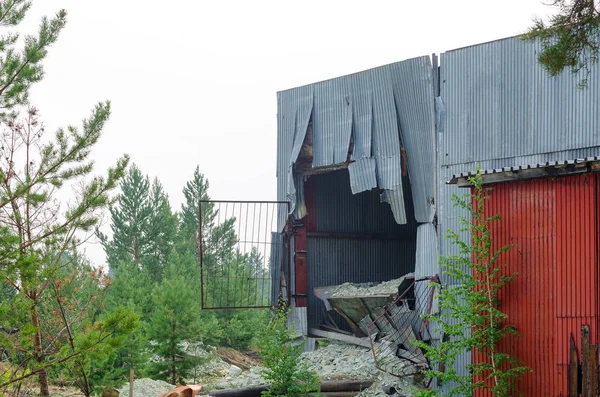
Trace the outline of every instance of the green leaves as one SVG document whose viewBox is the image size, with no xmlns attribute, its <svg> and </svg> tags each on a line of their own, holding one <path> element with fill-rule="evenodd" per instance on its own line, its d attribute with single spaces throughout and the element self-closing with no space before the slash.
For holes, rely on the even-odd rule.
<svg viewBox="0 0 600 397">
<path fill-rule="evenodd" d="M 527 40 L 540 40 L 543 49 L 538 56 L 538 60 L 550 76 L 555 76 L 562 72 L 565 68 L 569 68 L 574 73 L 584 72 L 584 76 L 579 83 L 580 87 L 586 86 L 591 64 L 597 63 L 600 47 L 600 11 L 596 7 L 596 2 L 588 0 L 557 0 L 551 5 L 558 8 L 558 12 L 546 22 L 540 19 L 535 19 L 533 25 L 523 37 Z"/>
<path fill-rule="evenodd" d="M 18 34 L 10 32 L 0 36 L 0 119 L 5 121 L 15 118 L 18 113 L 18 107 L 27 104 L 28 100 L 29 89 L 32 84 L 40 81 L 43 77 L 44 72 L 41 63 L 46 56 L 50 46 L 55 43 L 66 22 L 66 12 L 62 9 L 52 19 L 42 18 L 37 36 L 26 36 L 24 40 L 24 46 L 21 51 L 14 48 L 18 39 Z M 0 26 L 7 28 L 17 26 L 23 19 L 31 6 L 31 1 L 15 0 L 7 0 L 0 3 Z"/>
<path fill-rule="evenodd" d="M 429 378 L 437 378 L 448 386 L 447 396 L 472 395 L 475 390 L 488 389 L 495 397 L 507 397 L 517 393 L 516 382 L 521 375 L 530 370 L 515 359 L 498 348 L 500 342 L 508 336 L 519 337 L 517 329 L 509 323 L 510 319 L 499 308 L 498 292 L 514 279 L 515 274 L 506 274 L 506 265 L 500 262 L 502 254 L 511 249 L 511 245 L 494 248 L 491 225 L 500 218 L 499 214 L 488 216 L 485 206 L 489 189 L 483 187 L 481 175 L 477 175 L 469 180 L 473 184 L 472 195 L 453 196 L 454 204 L 470 216 L 461 218 L 461 232 L 468 232 L 472 242 L 463 241 L 459 233 L 449 230 L 446 236 L 458 250 L 459 254 L 442 257 L 440 261 L 443 273 L 454 281 L 453 285 L 435 285 L 440 289 L 439 303 L 442 315 L 429 315 L 429 320 L 437 324 L 445 337 L 439 345 L 431 346 L 422 342 L 415 343 L 423 350 L 431 365 L 426 374 Z M 472 362 L 465 369 L 466 375 L 455 366 L 459 356 L 475 350 L 485 360 Z M 422 397 L 441 394 L 439 390 L 419 391 L 417 395 Z"/>
<path fill-rule="evenodd" d="M 264 360 L 263 378 L 272 385 L 263 395 L 268 397 L 285 396 L 295 397 L 300 396 L 305 396 L 312 392 L 318 392 L 320 385 L 319 377 L 310 371 L 306 364 L 299 362 L 303 349 L 303 343 L 295 344 L 293 340 L 293 331 L 287 327 L 288 307 L 280 307 L 274 315 L 270 324 L 260 335 L 261 356 Z"/>
</svg>

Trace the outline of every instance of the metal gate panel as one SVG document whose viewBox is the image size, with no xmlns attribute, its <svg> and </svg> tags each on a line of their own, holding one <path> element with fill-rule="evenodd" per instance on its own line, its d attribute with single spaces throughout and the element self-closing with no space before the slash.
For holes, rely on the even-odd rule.
<svg viewBox="0 0 600 397">
<path fill-rule="evenodd" d="M 231 201 L 201 200 L 199 208 L 200 217 L 199 234 L 200 245 L 198 250 L 201 270 L 201 301 L 203 309 L 268 308 L 274 304 L 275 294 L 289 294 L 289 280 L 283 279 L 289 277 L 289 243 L 287 235 L 278 235 L 277 215 L 282 207 L 289 212 L 289 202 L 257 201 Z M 289 296 L 283 296 L 284 300 L 289 300 Z"/>
</svg>

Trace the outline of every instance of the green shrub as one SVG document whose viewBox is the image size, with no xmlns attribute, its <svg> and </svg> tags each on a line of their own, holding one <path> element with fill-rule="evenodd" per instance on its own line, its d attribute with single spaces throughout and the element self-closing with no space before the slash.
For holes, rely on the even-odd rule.
<svg viewBox="0 0 600 397">
<path fill-rule="evenodd" d="M 268 397 L 285 396 L 305 396 L 309 393 L 316 392 L 320 389 L 320 381 L 317 375 L 309 370 L 307 364 L 299 362 L 303 348 L 303 344 L 295 345 L 292 341 L 293 331 L 287 328 L 288 308 L 282 307 L 277 311 L 268 327 L 260 333 L 259 340 L 261 347 L 261 356 L 264 361 L 265 368 L 262 374 L 264 379 L 272 385 L 263 395 Z"/>
</svg>

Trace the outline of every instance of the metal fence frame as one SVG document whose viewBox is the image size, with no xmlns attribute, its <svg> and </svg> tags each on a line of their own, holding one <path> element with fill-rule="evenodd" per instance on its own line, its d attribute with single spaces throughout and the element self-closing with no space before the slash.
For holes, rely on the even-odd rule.
<svg viewBox="0 0 600 397">
<path fill-rule="evenodd" d="M 286 299 L 289 303 L 291 290 L 290 287 L 290 273 L 291 267 L 290 260 L 290 237 L 286 226 L 286 231 L 282 232 L 281 257 L 278 264 L 270 264 L 268 269 L 271 279 L 270 292 L 269 296 L 271 296 L 275 282 L 281 283 L 281 279 L 285 277 L 286 289 Z M 199 226 L 199 253 L 201 286 L 200 290 L 201 306 L 203 310 L 222 310 L 245 309 L 259 309 L 270 308 L 277 304 L 276 302 L 271 302 L 267 305 L 257 305 L 221 306 L 208 306 L 205 297 L 206 292 L 205 287 L 205 261 L 204 248 L 206 243 L 205 238 L 204 227 L 202 223 L 202 217 L 200 217 Z M 234 209 L 236 205 L 244 206 L 259 205 L 275 206 L 275 214 L 274 219 L 276 225 L 277 215 L 281 210 L 281 206 L 285 206 L 286 214 L 289 214 L 290 203 L 285 201 L 263 201 L 233 200 L 199 200 L 199 213 L 202 214 L 203 206 L 219 204 L 232 205 Z M 244 238 L 242 241 L 240 235 L 236 233 L 236 245 L 243 243 L 267 245 L 273 245 L 273 242 L 261 241 L 249 241 Z M 280 266 L 280 277 L 275 281 L 272 266 Z M 270 235 L 273 230 L 264 233 Z M 279 294 L 281 298 L 281 284 Z M 259 222 L 261 217 L 259 213 Z M 275 229 L 278 234 L 279 230 Z"/>
</svg>

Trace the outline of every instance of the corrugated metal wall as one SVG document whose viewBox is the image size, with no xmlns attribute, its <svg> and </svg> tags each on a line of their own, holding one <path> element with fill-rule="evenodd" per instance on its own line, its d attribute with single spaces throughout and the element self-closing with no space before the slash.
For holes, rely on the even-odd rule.
<svg viewBox="0 0 600 397">
<path fill-rule="evenodd" d="M 560 178 L 494 185 L 486 205 L 488 215 L 501 214 L 501 220 L 494 223 L 492 227 L 495 249 L 507 244 L 517 245 L 502 256 L 501 262 L 507 263 L 506 274 L 518 272 L 514 280 L 500 293 L 501 310 L 508 314 L 509 322 L 517 327 L 522 337 L 507 337 L 500 346 L 501 350 L 519 359 L 534 372 L 523 376 L 518 389 L 527 396 L 567 396 L 567 370 L 570 334 L 574 336 L 579 349 L 581 324 L 590 324 L 592 343 L 597 342 L 598 320 L 598 270 L 597 243 L 598 209 L 597 205 L 598 187 L 596 175 L 581 175 Z M 472 360 L 481 362 L 484 357 L 474 352 Z M 489 396 L 485 392 L 476 396 Z"/>
<path fill-rule="evenodd" d="M 451 134 L 453 139 L 446 139 L 440 147 L 440 163 L 457 164 L 494 159 L 502 159 L 544 153 L 600 146 L 600 119 L 598 115 L 598 104 L 600 100 L 600 67 L 592 67 L 587 89 L 578 89 L 577 84 L 581 76 L 573 75 L 568 69 L 556 77 L 550 77 L 538 63 L 539 44 L 524 41 L 515 37 L 441 53 L 441 95 L 445 104 L 447 134 Z"/>
<path fill-rule="evenodd" d="M 311 177 L 314 178 L 316 197 L 316 208 L 312 209 L 309 201 L 307 201 L 309 217 L 316 216 L 316 232 L 347 233 L 380 233 L 389 236 L 404 236 L 404 239 L 367 239 L 307 237 L 308 280 L 309 284 L 308 313 L 308 327 L 318 327 L 324 318 L 324 304 L 318 299 L 314 297 L 312 292 L 314 287 L 340 284 L 346 282 L 380 282 L 399 277 L 415 270 L 416 234 L 417 225 L 413 215 L 412 201 L 408 178 L 404 178 L 405 202 L 407 206 L 408 223 L 404 225 L 396 224 L 388 203 L 380 203 L 379 194 L 377 189 L 353 195 L 350 189 L 348 170 L 344 170 Z M 338 316 L 334 317 L 339 326 L 344 326 L 345 322 Z"/>
</svg>

